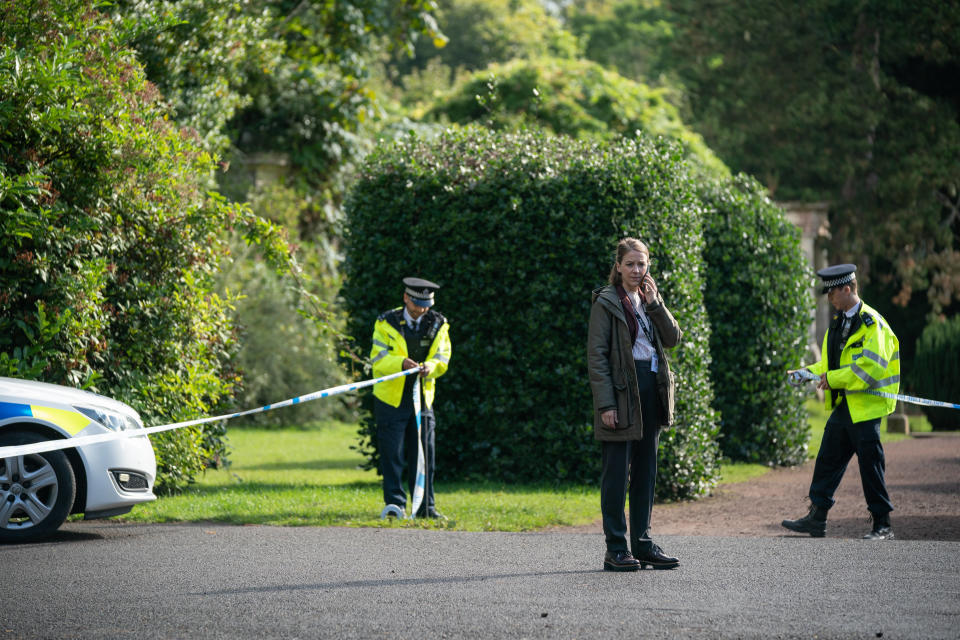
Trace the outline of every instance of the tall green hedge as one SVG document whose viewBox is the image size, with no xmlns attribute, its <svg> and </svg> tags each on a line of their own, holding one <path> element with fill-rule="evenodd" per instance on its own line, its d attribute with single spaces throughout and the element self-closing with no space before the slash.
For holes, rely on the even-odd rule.
<svg viewBox="0 0 960 640">
<path fill-rule="evenodd" d="M 946 321 L 930 323 L 924 330 L 917 342 L 914 369 L 908 373 L 908 377 L 915 389 L 917 394 L 925 398 L 954 403 L 960 402 L 960 316 L 956 316 Z M 934 430 L 953 430 L 960 429 L 960 410 L 934 407 L 922 407 Z"/>
<path fill-rule="evenodd" d="M 812 274 L 800 246 L 800 232 L 765 195 L 761 184 L 740 174 L 735 180 L 705 184 L 701 192 L 706 206 L 704 230 L 706 245 L 704 256 L 707 265 L 705 299 L 712 328 L 710 350 L 712 359 L 711 374 L 715 392 L 714 406 L 721 414 L 721 448 L 725 456 L 738 460 L 775 465 L 798 464 L 806 458 L 808 429 L 802 394 L 787 384 L 786 370 L 797 366 L 804 354 L 813 305 L 811 297 Z"/>
<path fill-rule="evenodd" d="M 716 423 L 709 377 L 709 329 L 703 300 L 701 212 L 697 194 L 678 146 L 640 138 L 597 144 L 533 133 L 503 134 L 468 128 L 448 131 L 432 143 L 409 138 L 371 153 L 348 197 L 344 300 L 350 319 L 349 332 L 366 352 L 377 313 L 401 303 L 401 277 L 415 274 L 441 284 L 437 308 L 450 318 L 453 353 L 450 370 L 438 385 L 437 475 L 443 479 L 483 478 L 502 481 L 598 481 L 599 449 L 592 436 L 592 402 L 584 357 L 591 290 L 605 283 L 617 239 L 625 235 L 639 236 L 651 245 L 652 268 L 666 300 L 686 333 L 683 343 L 669 354 L 678 379 L 677 429 L 663 433 L 659 495 L 676 499 L 702 494 L 714 484 L 717 473 Z M 361 431 L 360 449 L 376 462 L 376 443 L 369 420 Z"/>
</svg>

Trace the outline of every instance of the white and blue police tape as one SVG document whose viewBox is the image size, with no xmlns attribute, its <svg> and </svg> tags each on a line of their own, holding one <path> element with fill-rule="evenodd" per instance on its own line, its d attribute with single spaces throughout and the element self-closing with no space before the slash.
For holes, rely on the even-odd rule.
<svg viewBox="0 0 960 640">
<path fill-rule="evenodd" d="M 946 408 L 960 409 L 960 404 L 925 399 L 907 395 L 884 392 L 868 389 L 863 390 L 844 390 L 846 394 L 855 393 L 865 393 L 876 396 L 917 405 Z M 801 386 L 804 382 L 811 381 L 820 381 L 820 376 L 813 373 L 806 369 L 801 369 L 789 373 L 790 383 L 794 386 Z"/>
<path fill-rule="evenodd" d="M 418 444 L 418 457 L 417 470 L 414 489 L 412 499 L 411 512 L 410 517 L 414 517 L 422 503 L 424 497 L 425 483 L 425 456 L 422 435 L 421 390 L 419 378 L 415 379 L 413 391 L 413 401 L 414 405 Z"/>
<path fill-rule="evenodd" d="M 170 430 L 244 416 L 308 402 L 356 390 L 394 379 L 420 372 L 418 368 L 412 368 L 397 373 L 355 383 L 342 385 L 317 391 L 253 409 L 222 415 L 145 428 L 53 440 L 23 445 L 0 447 L 0 458 L 6 458 L 84 446 L 126 438 L 139 437 Z"/>
</svg>

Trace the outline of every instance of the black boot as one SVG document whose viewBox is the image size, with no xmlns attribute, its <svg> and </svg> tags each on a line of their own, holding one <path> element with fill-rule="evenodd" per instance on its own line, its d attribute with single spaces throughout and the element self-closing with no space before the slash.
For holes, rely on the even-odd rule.
<svg viewBox="0 0 960 640">
<path fill-rule="evenodd" d="M 813 537 L 824 537 L 825 533 L 827 514 L 827 510 L 816 505 L 812 504 L 807 515 L 796 520 L 782 520 L 782 526 L 790 530 L 801 533 L 808 533 Z"/>
<path fill-rule="evenodd" d="M 607 551 L 604 557 L 603 568 L 606 571 L 636 571 L 640 569 L 640 563 L 625 549 L 620 551 Z"/>
<path fill-rule="evenodd" d="M 865 539 L 874 540 L 894 539 L 894 534 L 891 529 L 889 513 L 880 514 L 871 512 L 873 524 L 871 532 L 862 537 Z"/>
<path fill-rule="evenodd" d="M 647 550 L 634 554 L 641 568 L 650 567 L 654 569 L 673 569 L 679 566 L 679 560 L 675 557 L 667 556 L 658 545 L 652 544 Z"/>
</svg>

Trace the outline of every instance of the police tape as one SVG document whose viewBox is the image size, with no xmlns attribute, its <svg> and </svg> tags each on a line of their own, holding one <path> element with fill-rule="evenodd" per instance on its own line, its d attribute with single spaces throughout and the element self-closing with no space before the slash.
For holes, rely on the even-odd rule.
<svg viewBox="0 0 960 640">
<path fill-rule="evenodd" d="M 421 395 L 419 377 L 415 381 L 413 391 L 413 399 L 417 432 L 418 446 L 418 459 L 417 470 L 412 499 L 410 518 L 414 517 L 417 513 L 423 501 L 425 489 L 425 475 L 426 471 L 425 462 L 425 455 L 422 434 Z"/>
<path fill-rule="evenodd" d="M 870 389 L 862 390 L 844 390 L 845 394 L 858 393 L 864 393 L 876 396 L 917 405 L 946 408 L 960 409 L 960 404 L 951 403 L 921 398 L 913 396 L 878 391 Z M 793 386 L 800 386 L 806 382 L 811 381 L 820 381 L 820 376 L 813 373 L 806 369 L 799 369 L 788 374 L 790 382 Z"/>
<path fill-rule="evenodd" d="M 422 503 L 425 491 L 425 477 L 426 473 L 424 449 L 422 434 L 421 393 L 420 381 L 416 378 L 412 391 L 415 418 L 417 431 L 418 447 L 418 455 L 417 468 L 411 504 L 411 511 L 408 518 L 414 518 Z M 380 519 L 391 517 L 403 518 L 405 515 L 402 507 L 394 504 L 387 504 L 381 512 Z"/>
<path fill-rule="evenodd" d="M 45 441 L 31 444 L 0 447 L 0 459 L 19 456 L 80 447 L 121 439 L 139 437 L 161 432 L 259 413 L 304 403 L 368 387 L 386 381 L 411 375 L 419 372 L 419 368 L 412 368 L 397 373 L 351 384 L 346 384 L 317 391 L 260 407 L 228 414 L 145 428 L 121 431 Z M 419 380 L 417 380 L 416 406 L 419 433 Z"/>
</svg>

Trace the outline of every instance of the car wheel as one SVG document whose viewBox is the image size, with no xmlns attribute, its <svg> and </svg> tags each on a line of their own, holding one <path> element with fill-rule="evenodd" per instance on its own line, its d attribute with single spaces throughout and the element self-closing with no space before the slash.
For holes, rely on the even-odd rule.
<svg viewBox="0 0 960 640">
<path fill-rule="evenodd" d="M 30 454 L 0 459 L 0 542 L 20 542 L 36 539 L 52 533 L 65 521 L 71 510 L 75 496 L 76 484 L 72 468 L 64 452 L 59 450 L 37 454 Z M 41 435 L 22 432 L 0 433 L 0 446 L 14 446 L 46 441 Z"/>
</svg>

